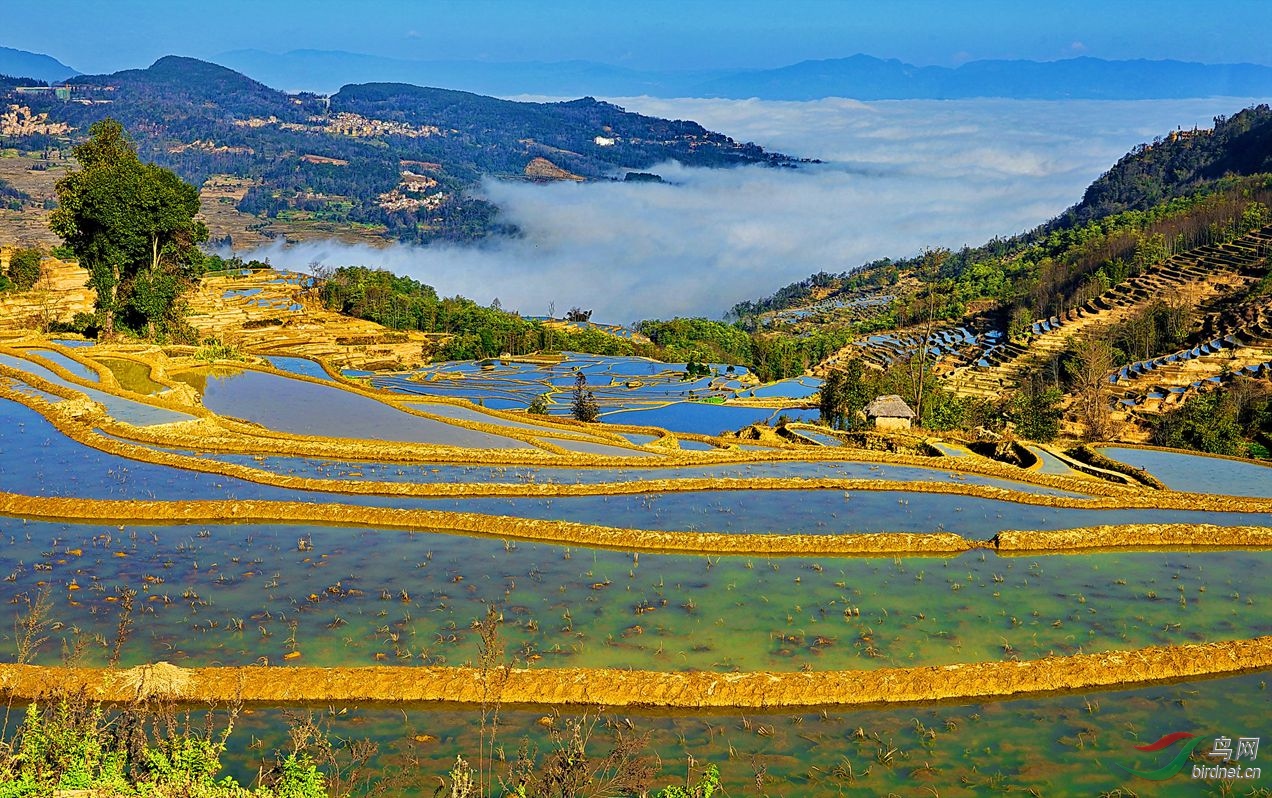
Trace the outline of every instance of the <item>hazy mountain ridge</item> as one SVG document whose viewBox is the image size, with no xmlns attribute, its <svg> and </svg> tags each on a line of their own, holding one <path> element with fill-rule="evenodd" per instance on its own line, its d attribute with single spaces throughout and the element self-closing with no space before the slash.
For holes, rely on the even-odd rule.
<svg viewBox="0 0 1272 798">
<path fill-rule="evenodd" d="M 66 80 L 78 75 L 78 71 L 47 55 L 6 47 L 0 47 L 0 75 L 30 78 L 45 82 L 54 82 Z"/>
<path fill-rule="evenodd" d="M 544 62 L 417 61 L 338 51 L 300 50 L 277 54 L 250 49 L 222 53 L 217 60 L 269 83 L 292 89 L 332 91 L 347 80 L 419 82 L 498 95 L 536 94 L 554 96 L 584 94 L 608 96 L 715 97 L 741 99 L 806 100 L 836 96 L 865 100 L 1000 97 L 1023 99 L 1158 99 L 1215 96 L 1272 96 L 1272 67 L 1254 64 L 1205 64 L 1168 60 L 1109 60 L 1087 57 L 1051 61 L 1007 60 L 972 61 L 957 67 L 922 66 L 862 54 L 836 59 L 811 60 L 772 69 L 722 69 L 687 71 L 638 70 L 586 61 Z"/>
</svg>

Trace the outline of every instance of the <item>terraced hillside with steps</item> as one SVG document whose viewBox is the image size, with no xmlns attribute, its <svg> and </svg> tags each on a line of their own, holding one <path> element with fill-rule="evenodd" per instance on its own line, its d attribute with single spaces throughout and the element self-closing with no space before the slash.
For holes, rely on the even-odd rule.
<svg viewBox="0 0 1272 798">
<path fill-rule="evenodd" d="M 71 322 L 76 313 L 92 313 L 95 294 L 85 286 L 89 274 L 74 261 L 63 261 L 56 258 L 47 257 L 41 260 L 42 278 L 32 290 L 21 292 L 6 292 L 0 295 L 0 330 L 22 330 L 39 329 L 49 322 Z M 0 247 L 0 264 L 8 266 L 9 250 Z"/>
<path fill-rule="evenodd" d="M 231 274 L 205 277 L 196 290 L 187 296 L 189 307 L 187 322 L 197 330 L 200 337 L 216 337 L 258 354 L 285 351 L 289 354 L 325 358 L 339 368 L 408 368 L 428 362 L 427 352 L 438 337 L 412 331 L 393 331 L 373 322 L 348 317 L 327 309 L 307 289 L 306 276 L 269 270 L 244 271 Z"/>
<path fill-rule="evenodd" d="M 896 298 L 896 291 L 883 292 L 874 290 L 836 293 L 808 304 L 766 312 L 761 318 L 765 326 L 794 325 L 809 321 L 847 323 L 868 321 L 886 310 Z"/>
<path fill-rule="evenodd" d="M 950 373 L 962 366 L 994 356 L 1007 345 L 1001 331 L 973 332 L 974 324 L 954 326 L 945 326 L 932 330 L 927 339 L 929 354 L 933 356 L 933 373 L 942 376 Z M 914 328 L 904 328 L 896 331 L 869 335 L 852 341 L 811 369 L 813 375 L 822 376 L 845 361 L 856 358 L 875 368 L 885 369 L 909 359 L 919 348 L 924 332 Z"/>
<path fill-rule="evenodd" d="M 1112 288 L 1083 306 L 1035 323 L 1026 341 L 1009 343 L 992 357 L 956 370 L 947 382 L 948 389 L 967 396 L 995 397 L 1018 386 L 1022 376 L 1039 367 L 1066 348 L 1070 340 L 1095 334 L 1139 311 L 1158 298 L 1181 297 L 1191 305 L 1203 308 L 1249 284 L 1266 270 L 1266 259 L 1272 251 L 1272 226 L 1267 226 L 1228 243 L 1203 246 L 1171 257 L 1140 274 Z M 1262 357 L 1259 351 L 1244 353 L 1246 359 Z M 1203 329 L 1209 316 L 1203 312 Z"/>
<path fill-rule="evenodd" d="M 1259 308 L 1254 323 L 1237 327 L 1232 331 L 1188 349 L 1133 363 L 1119 369 L 1109 375 L 1118 409 L 1157 412 L 1167 411 L 1187 400 L 1193 394 L 1211 389 L 1241 376 L 1265 379 L 1272 377 L 1272 303 Z"/>
</svg>

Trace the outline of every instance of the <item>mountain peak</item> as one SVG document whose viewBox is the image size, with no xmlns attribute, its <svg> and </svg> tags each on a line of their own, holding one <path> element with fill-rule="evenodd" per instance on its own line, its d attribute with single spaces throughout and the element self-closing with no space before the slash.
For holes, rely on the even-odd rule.
<svg viewBox="0 0 1272 798">
<path fill-rule="evenodd" d="M 47 55 L 6 47 L 0 47 L 0 74 L 49 82 L 56 82 L 66 80 L 79 74 L 76 70 Z"/>
</svg>

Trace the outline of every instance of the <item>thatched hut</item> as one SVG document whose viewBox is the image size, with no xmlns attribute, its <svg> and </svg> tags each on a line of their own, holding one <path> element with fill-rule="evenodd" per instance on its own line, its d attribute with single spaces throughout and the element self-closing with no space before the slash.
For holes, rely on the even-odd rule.
<svg viewBox="0 0 1272 798">
<path fill-rule="evenodd" d="M 904 401 L 899 395 L 884 395 L 876 398 L 865 407 L 864 411 L 868 419 L 878 429 L 910 429 L 916 414 Z"/>
</svg>

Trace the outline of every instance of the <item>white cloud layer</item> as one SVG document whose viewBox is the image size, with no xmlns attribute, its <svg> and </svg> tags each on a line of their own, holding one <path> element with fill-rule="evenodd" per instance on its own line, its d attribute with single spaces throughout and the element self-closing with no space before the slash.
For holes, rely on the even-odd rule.
<svg viewBox="0 0 1272 798">
<path fill-rule="evenodd" d="M 606 183 L 540 185 L 486 181 L 483 190 L 525 234 L 523 238 L 471 246 L 392 246 L 385 250 L 320 241 L 253 252 L 279 266 L 301 269 L 315 259 L 331 265 L 359 264 L 386 268 L 433 285 L 444 295 L 462 294 L 485 304 L 498 297 L 504 307 L 535 315 L 576 306 L 595 309 L 594 319 L 615 322 L 680 315 L 720 316 L 738 300 L 761 297 L 819 270 L 841 272 L 877 258 L 909 256 L 929 246 L 961 247 L 1033 228 L 1079 200 L 1085 187 L 1132 147 L 1178 127 L 1210 126 L 1214 114 L 1232 114 L 1252 101 L 1237 99 L 1115 102 L 1101 101 L 1046 102 L 1001 100 L 860 102 L 838 99 L 804 102 L 633 98 L 615 100 L 629 110 L 670 118 L 692 119 L 744 142 L 827 163 L 795 169 L 748 168 L 709 170 L 666 164 L 654 168 L 674 185 Z"/>
</svg>

